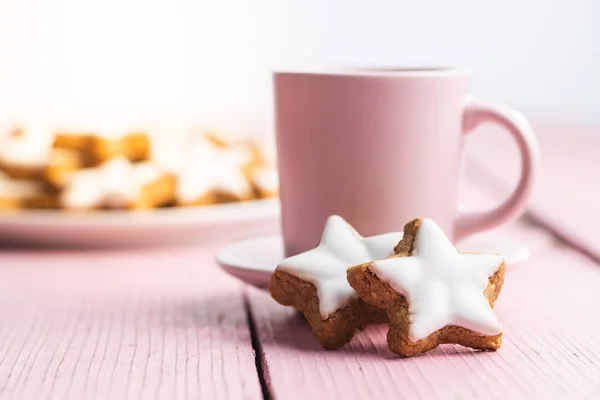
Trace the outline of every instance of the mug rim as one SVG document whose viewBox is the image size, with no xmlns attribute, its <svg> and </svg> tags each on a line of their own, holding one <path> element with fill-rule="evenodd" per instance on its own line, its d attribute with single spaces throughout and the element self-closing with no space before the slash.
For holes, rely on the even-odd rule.
<svg viewBox="0 0 600 400">
<path fill-rule="evenodd" d="M 459 67 L 437 66 L 391 66 L 369 67 L 361 66 L 363 67 L 345 67 L 323 68 L 288 70 L 274 70 L 272 75 L 277 76 L 287 75 L 332 76 L 355 77 L 408 77 L 415 78 L 419 77 L 423 78 L 440 77 L 463 77 L 471 75 L 471 71 L 465 68 Z"/>
</svg>

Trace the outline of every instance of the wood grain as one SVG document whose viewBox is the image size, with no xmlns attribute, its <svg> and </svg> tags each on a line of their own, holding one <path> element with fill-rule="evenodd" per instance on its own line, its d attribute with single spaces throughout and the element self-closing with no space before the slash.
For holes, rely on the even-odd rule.
<svg viewBox="0 0 600 400">
<path fill-rule="evenodd" d="M 470 398 L 522 399 L 531 398 L 600 398 L 600 318 L 600 302 L 595 294 L 600 286 L 600 268 L 590 260 L 560 243 L 541 228 L 519 225 L 500 230 L 495 234 L 516 240 L 525 240 L 532 245 L 533 255 L 525 264 L 507 271 L 505 287 L 497 303 L 496 311 L 505 329 L 504 344 L 497 353 L 478 352 L 452 345 L 443 346 L 426 355 L 409 359 L 399 359 L 386 348 L 386 327 L 371 328 L 355 337 L 350 346 L 340 351 L 324 352 L 312 337 L 309 326 L 294 311 L 274 303 L 266 294 L 253 290 L 250 294 L 251 305 L 262 347 L 264 362 L 273 396 L 278 399 L 299 398 L 457 399 Z"/>
<path fill-rule="evenodd" d="M 278 305 L 266 294 L 249 288 L 246 293 L 234 279 L 225 276 L 213 263 L 213 247 L 145 249 L 126 251 L 45 251 L 0 249 L 0 399 L 262 399 L 260 373 L 268 388 L 267 399 L 343 399 L 365 398 L 390 399 L 536 399 L 541 398 L 600 399 L 600 302 L 596 294 L 600 285 L 600 266 L 541 228 L 526 221 L 485 234 L 487 240 L 526 242 L 533 255 L 526 263 L 507 272 L 507 283 L 497 303 L 497 313 L 505 329 L 504 345 L 497 353 L 483 353 L 446 345 L 426 355 L 410 359 L 399 359 L 386 348 L 384 327 L 373 327 L 357 336 L 347 349 L 325 353 L 312 337 L 308 325 L 292 310 Z M 581 173 L 572 152 L 562 151 L 562 136 L 542 144 L 551 164 L 533 203 L 537 215 L 579 248 L 598 258 L 598 238 L 596 234 L 598 186 L 586 186 L 587 196 L 574 196 L 570 183 L 583 179 L 590 185 L 596 160 L 591 140 L 578 146 L 577 154 L 585 156 L 587 168 Z M 498 174 L 500 186 L 484 174 L 472 174 L 471 185 L 463 185 L 460 198 L 469 208 L 491 206 L 498 202 L 495 189 L 507 183 L 516 172 L 512 167 L 512 143 L 500 144 L 487 135 L 473 135 L 482 139 L 468 150 L 476 160 Z M 257 372 L 253 347 L 260 350 L 261 369 Z M 468 251 L 468 241 L 461 250 Z"/>
<path fill-rule="evenodd" d="M 31 399 L 179 399 L 262 399 L 240 284 L 217 269 L 212 260 L 214 249 L 170 249 L 155 250 L 102 252 L 0 251 L 0 398 Z"/>
</svg>

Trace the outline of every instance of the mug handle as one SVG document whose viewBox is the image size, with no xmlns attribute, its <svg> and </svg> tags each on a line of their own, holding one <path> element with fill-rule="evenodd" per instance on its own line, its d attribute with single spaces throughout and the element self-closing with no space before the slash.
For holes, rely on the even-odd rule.
<svg viewBox="0 0 600 400">
<path fill-rule="evenodd" d="M 502 126 L 516 141 L 521 157 L 521 174 L 517 187 L 507 200 L 495 208 L 488 211 L 473 213 L 466 213 L 459 216 L 455 223 L 455 237 L 457 241 L 477 232 L 487 230 L 498 226 L 517 218 L 525 209 L 529 200 L 535 178 L 538 172 L 540 159 L 540 148 L 538 140 L 526 119 L 518 112 L 510 108 L 492 104 L 479 100 L 469 99 L 463 115 L 463 131 L 466 135 L 482 122 L 490 122 Z"/>
</svg>

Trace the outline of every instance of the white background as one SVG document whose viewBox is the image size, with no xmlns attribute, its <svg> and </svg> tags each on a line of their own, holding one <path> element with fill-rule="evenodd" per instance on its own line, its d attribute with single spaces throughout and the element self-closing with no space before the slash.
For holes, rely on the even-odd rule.
<svg viewBox="0 0 600 400">
<path fill-rule="evenodd" d="M 0 0 L 0 118 L 98 127 L 153 123 L 169 126 L 192 123 L 251 130 L 268 130 L 270 118 L 270 70 L 346 64 L 357 65 L 456 65 L 470 68 L 474 72 L 473 91 L 478 95 L 518 107 L 527 114 L 600 121 L 600 1 L 590 0 L 415 0 L 411 1 L 337 0 L 288 1 L 282 0 L 145 0 L 141 1 L 121 0 Z"/>
</svg>

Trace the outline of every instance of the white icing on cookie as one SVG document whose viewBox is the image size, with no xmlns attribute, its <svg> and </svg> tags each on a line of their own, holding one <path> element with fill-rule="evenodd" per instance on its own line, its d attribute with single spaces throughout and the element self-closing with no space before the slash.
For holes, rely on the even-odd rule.
<svg viewBox="0 0 600 400">
<path fill-rule="evenodd" d="M 254 181 L 260 190 L 270 193 L 274 193 L 278 191 L 279 187 L 279 178 L 277 169 L 273 167 L 260 167 L 254 174 Z"/>
<path fill-rule="evenodd" d="M 40 182 L 29 180 L 15 180 L 0 171 L 0 198 L 5 198 L 22 199 L 34 197 L 40 195 L 43 191 L 43 187 Z"/>
<path fill-rule="evenodd" d="M 158 165 L 152 162 L 142 162 L 134 165 L 133 170 L 133 180 L 136 185 L 140 186 L 144 186 L 149 184 L 160 179 L 165 173 Z"/>
<path fill-rule="evenodd" d="M 243 198 L 252 195 L 252 187 L 243 172 L 243 166 L 251 160 L 251 154 L 243 148 L 219 149 L 207 140 L 199 140 L 190 144 L 189 151 L 185 160 L 179 176 L 177 192 L 177 197 L 184 202 L 192 202 L 210 192 L 226 192 Z"/>
<path fill-rule="evenodd" d="M 151 150 L 151 160 L 165 170 L 173 174 L 178 175 L 183 171 L 186 163 L 187 144 L 190 142 L 181 137 L 162 136 L 155 135 L 150 136 Z"/>
<path fill-rule="evenodd" d="M 98 167 L 83 169 L 74 173 L 71 177 L 61 196 L 61 205 L 66 208 L 83 209 L 95 208 L 106 204 L 115 208 L 125 208 L 129 203 L 139 193 L 132 181 L 132 166 L 127 159 L 119 157 L 110 160 Z"/>
<path fill-rule="evenodd" d="M 104 206 L 115 208 L 126 208 L 139 197 L 144 186 L 162 177 L 163 171 L 156 165 L 150 162 L 134 164 L 121 156 L 110 160 L 98 167 L 85 169 L 75 172 L 71 177 L 60 198 L 63 208 L 88 209 Z"/>
<path fill-rule="evenodd" d="M 457 251 L 438 225 L 430 219 L 422 219 L 416 235 L 412 257 L 401 257 L 375 261 L 370 268 L 379 278 L 388 282 L 392 288 L 407 297 L 409 305 L 411 323 L 408 337 L 413 341 L 424 339 L 432 333 L 448 325 L 456 325 L 484 335 L 497 335 L 503 331 L 483 293 L 487 286 L 489 277 L 497 271 L 503 260 L 500 255 L 462 254 Z"/>
<path fill-rule="evenodd" d="M 314 249 L 286 259 L 281 262 L 277 268 L 299 277 L 312 283 L 316 286 L 318 295 L 321 315 L 324 319 L 343 306 L 350 300 L 358 296 L 348 283 L 346 276 L 346 271 L 348 267 L 389 256 L 393 253 L 393 248 L 402 239 L 402 233 L 392 233 L 365 238 L 359 235 L 354 228 L 339 216 L 334 215 L 327 219 L 324 231 L 319 245 Z"/>
<path fill-rule="evenodd" d="M 27 129 L 22 135 L 14 136 L 9 135 L 0 137 L 0 163 L 7 165 L 24 166 L 34 168 L 43 168 L 49 161 L 51 156 L 52 144 L 54 138 L 50 130 L 39 127 L 37 128 Z"/>
</svg>

